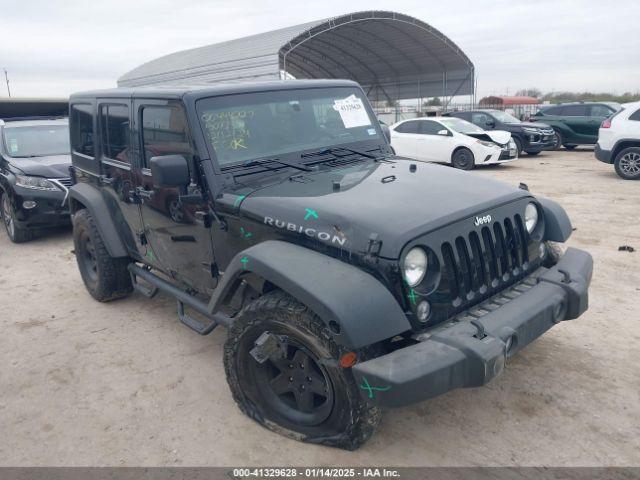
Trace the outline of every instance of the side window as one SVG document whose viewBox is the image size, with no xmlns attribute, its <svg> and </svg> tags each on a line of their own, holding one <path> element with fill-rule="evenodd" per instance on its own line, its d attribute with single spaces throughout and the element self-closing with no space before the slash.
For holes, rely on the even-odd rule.
<svg viewBox="0 0 640 480">
<path fill-rule="evenodd" d="M 103 104 L 99 110 L 99 119 L 101 143 L 103 155 L 107 158 L 124 162 L 130 163 L 130 141 L 129 143 L 130 135 L 129 108 L 125 105 Z"/>
<path fill-rule="evenodd" d="M 177 154 L 184 155 L 188 160 L 193 153 L 190 145 L 187 122 L 183 109 L 177 106 L 147 106 L 142 108 L 142 138 L 144 151 L 142 168 L 148 168 L 150 158 L 155 156 Z"/>
<path fill-rule="evenodd" d="M 478 126 L 482 127 L 486 126 L 487 122 L 490 120 L 488 116 L 489 115 L 487 115 L 483 113 L 473 113 L 471 118 L 471 122 Z"/>
<path fill-rule="evenodd" d="M 93 117 L 93 113 L 92 106 L 88 104 L 75 104 L 71 106 L 71 147 L 74 152 L 92 157 L 95 155 L 94 150 Z"/>
<path fill-rule="evenodd" d="M 607 117 L 614 113 L 610 108 L 603 105 L 592 105 L 590 108 L 591 112 L 590 114 L 591 116 L 602 117 Z"/>
<path fill-rule="evenodd" d="M 562 116 L 587 116 L 587 106 L 583 105 L 567 105 L 563 107 L 563 111 Z"/>
<path fill-rule="evenodd" d="M 439 123 L 430 120 L 426 120 L 421 122 L 421 129 L 420 133 L 428 135 L 437 135 L 438 131 L 447 129 Z"/>
<path fill-rule="evenodd" d="M 401 133 L 406 133 L 415 134 L 419 133 L 419 127 L 420 121 L 414 120 L 410 121 L 408 121 L 403 123 L 397 127 L 395 129 L 396 132 Z"/>
<path fill-rule="evenodd" d="M 637 109 L 631 116 L 630 114 L 629 120 L 638 121 L 640 121 L 640 109 Z"/>
</svg>

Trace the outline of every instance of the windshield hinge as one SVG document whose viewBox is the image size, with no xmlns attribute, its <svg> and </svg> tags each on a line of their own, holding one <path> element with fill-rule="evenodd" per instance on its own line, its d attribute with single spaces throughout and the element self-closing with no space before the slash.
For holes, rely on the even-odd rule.
<svg viewBox="0 0 640 480">
<path fill-rule="evenodd" d="M 378 257 L 381 250 L 382 242 L 383 241 L 379 239 L 379 235 L 376 233 L 372 233 L 369 237 L 367 249 L 365 257 L 368 261 L 374 261 Z"/>
</svg>

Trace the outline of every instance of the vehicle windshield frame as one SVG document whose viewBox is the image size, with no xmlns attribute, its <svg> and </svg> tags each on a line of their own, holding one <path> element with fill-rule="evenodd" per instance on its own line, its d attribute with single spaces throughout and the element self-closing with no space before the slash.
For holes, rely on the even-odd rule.
<svg viewBox="0 0 640 480">
<path fill-rule="evenodd" d="M 493 111 L 491 112 L 486 112 L 490 115 L 493 116 L 495 120 L 499 121 L 500 123 L 511 124 L 518 124 L 523 123 L 521 120 L 508 113 L 501 111 Z M 509 121 L 502 119 L 505 117 L 512 119 Z M 503 118 L 500 117 L 502 116 Z"/>
<path fill-rule="evenodd" d="M 62 128 L 66 129 L 66 137 L 69 141 L 69 123 L 61 123 L 47 124 L 43 123 L 41 124 L 24 125 L 14 124 L 5 124 L 1 131 L 1 139 L 3 152 L 10 158 L 15 159 L 20 159 L 29 158 L 34 159 L 52 156 L 69 155 L 71 151 L 70 142 L 69 142 L 67 151 L 51 153 L 44 153 L 29 155 L 14 155 L 9 148 L 7 136 L 7 132 L 13 130 L 41 129 L 43 130 L 55 128 Z"/>
<path fill-rule="evenodd" d="M 341 148 L 359 150 L 365 152 L 382 148 L 387 144 L 384 134 L 377 118 L 364 92 L 359 86 L 341 85 L 343 86 L 296 87 L 274 90 L 264 90 L 202 97 L 195 100 L 194 108 L 195 118 L 207 150 L 214 166 L 215 173 L 219 174 L 229 170 L 256 167 L 258 161 L 281 160 L 303 166 L 308 160 L 304 154 L 330 149 Z M 207 128 L 202 117 L 206 110 L 214 112 L 217 105 L 227 108 L 235 107 L 237 105 L 252 105 L 249 101 L 234 103 L 232 97 L 239 97 L 252 98 L 258 100 L 262 96 L 270 96 L 281 97 L 284 104 L 287 95 L 299 94 L 287 102 L 296 102 L 302 92 L 310 91 L 317 95 L 319 90 L 329 94 L 336 91 L 333 95 L 328 95 L 324 98 L 343 99 L 355 93 L 361 99 L 371 124 L 362 127 L 369 129 L 375 129 L 375 134 L 369 136 L 372 138 L 363 138 L 336 143 L 324 142 L 313 145 L 300 145 L 301 148 L 277 152 L 273 151 L 232 162 L 221 162 L 208 134 Z M 266 97 L 264 104 L 273 103 Z M 217 100 L 221 102 L 216 105 Z"/>
</svg>

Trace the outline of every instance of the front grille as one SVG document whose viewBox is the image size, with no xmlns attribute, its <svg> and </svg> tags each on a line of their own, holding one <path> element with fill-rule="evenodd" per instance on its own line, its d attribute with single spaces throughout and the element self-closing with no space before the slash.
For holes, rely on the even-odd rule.
<svg viewBox="0 0 640 480">
<path fill-rule="evenodd" d="M 55 180 L 67 188 L 69 188 L 72 186 L 72 182 L 71 178 L 67 177 L 68 178 L 57 178 L 53 180 Z"/>
<path fill-rule="evenodd" d="M 529 266 L 529 250 L 525 228 L 520 215 L 516 215 L 483 227 L 478 231 L 474 231 L 465 236 L 459 236 L 453 241 L 444 242 L 441 247 L 443 262 L 443 273 L 449 283 L 448 288 L 454 308 L 462 306 L 482 297 L 486 294 L 516 281 L 525 274 Z"/>
</svg>

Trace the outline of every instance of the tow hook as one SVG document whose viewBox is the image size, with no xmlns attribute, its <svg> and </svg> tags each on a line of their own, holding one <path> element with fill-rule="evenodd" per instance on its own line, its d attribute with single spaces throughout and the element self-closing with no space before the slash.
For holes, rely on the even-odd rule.
<svg viewBox="0 0 640 480">
<path fill-rule="evenodd" d="M 254 348 L 249 352 L 254 359 L 259 363 L 262 364 L 271 358 L 284 358 L 286 355 L 286 341 L 284 337 L 268 332 L 263 332 L 254 343 Z"/>
</svg>

